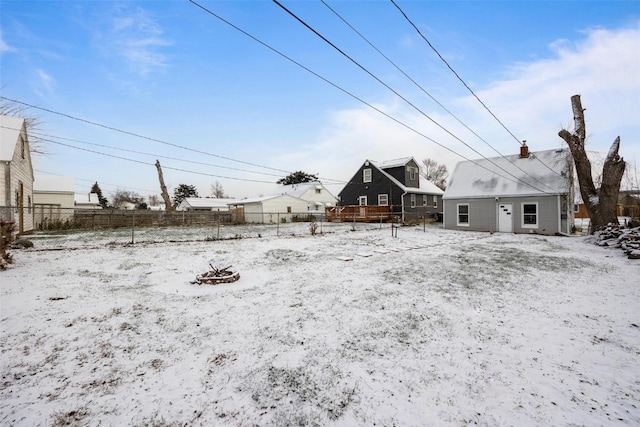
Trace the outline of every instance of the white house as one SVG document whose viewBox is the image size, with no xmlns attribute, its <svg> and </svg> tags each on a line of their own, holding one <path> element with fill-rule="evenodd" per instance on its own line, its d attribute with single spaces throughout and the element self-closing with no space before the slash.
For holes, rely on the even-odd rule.
<svg viewBox="0 0 640 427">
<path fill-rule="evenodd" d="M 53 205 L 65 209 L 74 209 L 74 202 L 75 193 L 74 190 L 74 177 L 60 176 L 36 175 L 33 185 L 33 201 L 34 205 Z"/>
<path fill-rule="evenodd" d="M 569 234 L 573 226 L 573 169 L 571 155 L 567 149 L 550 150 L 530 153 L 524 145 L 520 155 L 514 155 L 460 162 L 455 168 L 443 197 L 444 203 L 444 229 L 549 234 Z"/>
<path fill-rule="evenodd" d="M 102 206 L 100 205 L 99 198 L 97 193 L 75 193 L 74 198 L 74 204 L 76 209 L 102 209 Z"/>
<path fill-rule="evenodd" d="M 326 207 L 335 206 L 338 200 L 324 186 L 320 181 L 309 182 L 287 185 L 283 185 L 269 195 L 271 196 L 282 195 L 288 195 L 299 198 L 308 202 L 309 204 L 309 210 L 312 211 L 324 213 Z"/>
<path fill-rule="evenodd" d="M 236 199 L 216 198 L 185 198 L 178 206 L 175 210 L 182 211 L 217 211 L 224 212 L 229 211 L 229 205 L 237 201 Z"/>
<path fill-rule="evenodd" d="M 33 183 L 34 179 L 32 162 L 25 121 L 23 118 L 0 115 L 0 219 L 7 221 L 12 221 L 16 223 L 16 231 L 20 234 L 34 229 L 32 212 L 33 204 Z"/>
<path fill-rule="evenodd" d="M 275 195 L 249 199 L 237 200 L 229 206 L 237 209 L 239 217 L 241 211 L 244 215 L 244 221 L 254 223 L 274 223 L 284 221 L 290 222 L 296 216 L 305 216 L 310 214 L 309 202 L 299 198 L 285 194 L 283 195 Z"/>
</svg>

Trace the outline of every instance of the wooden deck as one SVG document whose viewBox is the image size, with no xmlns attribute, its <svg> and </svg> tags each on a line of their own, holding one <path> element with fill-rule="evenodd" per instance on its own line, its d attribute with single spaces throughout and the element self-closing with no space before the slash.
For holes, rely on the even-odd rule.
<svg viewBox="0 0 640 427">
<path fill-rule="evenodd" d="M 348 206 L 343 206 L 327 207 L 325 210 L 325 216 L 327 221 L 332 222 L 373 222 L 388 221 L 394 217 L 394 214 L 392 206 L 366 206 L 350 205 Z"/>
</svg>

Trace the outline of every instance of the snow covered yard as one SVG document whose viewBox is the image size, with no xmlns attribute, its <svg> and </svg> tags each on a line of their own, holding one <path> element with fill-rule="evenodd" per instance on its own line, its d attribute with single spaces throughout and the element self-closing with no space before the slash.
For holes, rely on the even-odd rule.
<svg viewBox="0 0 640 427">
<path fill-rule="evenodd" d="M 626 259 L 620 251 L 597 247 L 584 238 L 455 232 L 432 227 L 401 228 L 394 239 L 388 229 L 288 237 L 142 245 L 68 251 L 17 251 L 15 265 L 0 275 L 2 382 L 0 389 L 0 424 L 20 426 L 45 425 L 304 425 L 369 426 L 468 425 L 640 425 L 640 262 Z M 215 286 L 188 284 L 207 269 L 209 260 L 222 267 L 231 264 L 242 273 L 239 282 Z"/>
</svg>

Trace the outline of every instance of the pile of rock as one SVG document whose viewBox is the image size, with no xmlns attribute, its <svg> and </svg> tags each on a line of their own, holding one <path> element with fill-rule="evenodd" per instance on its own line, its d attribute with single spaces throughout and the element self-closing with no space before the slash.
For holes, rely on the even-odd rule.
<svg viewBox="0 0 640 427">
<path fill-rule="evenodd" d="M 599 233 L 596 243 L 601 246 L 617 248 L 621 248 L 630 259 L 640 259 L 640 227 L 630 228 L 620 228 L 614 225 L 609 225 L 608 227 Z"/>
</svg>

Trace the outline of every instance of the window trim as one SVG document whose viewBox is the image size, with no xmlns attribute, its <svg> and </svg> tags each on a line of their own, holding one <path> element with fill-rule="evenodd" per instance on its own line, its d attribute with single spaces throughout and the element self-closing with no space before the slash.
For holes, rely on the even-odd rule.
<svg viewBox="0 0 640 427">
<path fill-rule="evenodd" d="M 416 171 L 414 167 L 410 166 L 407 168 L 409 172 L 409 179 L 410 181 L 414 181 L 416 178 L 415 173 L 416 175 Z"/>
<path fill-rule="evenodd" d="M 456 220 L 457 226 L 465 227 L 469 227 L 470 225 L 470 207 L 469 203 L 458 203 L 456 206 Z M 461 206 L 466 206 L 467 208 L 467 212 L 462 214 L 467 216 L 467 221 L 465 222 L 461 222 L 460 219 L 461 214 L 460 211 L 460 207 L 463 207 Z"/>
<path fill-rule="evenodd" d="M 416 194 L 411 194 L 410 197 L 410 206 L 411 208 L 415 208 L 416 206 Z"/>
<path fill-rule="evenodd" d="M 386 194 L 378 194 L 378 205 L 381 206 L 389 206 L 389 201 L 388 194 L 384 193 Z M 384 203 L 382 203 L 382 198 L 386 199 Z"/>
<path fill-rule="evenodd" d="M 363 170 L 363 183 L 367 183 L 372 182 L 372 169 L 370 168 L 366 168 L 364 169 Z"/>
<path fill-rule="evenodd" d="M 368 204 L 368 198 L 365 194 L 364 196 L 359 196 L 358 199 L 358 205 L 361 206 L 367 206 Z M 364 204 L 361 202 L 364 201 Z"/>
<path fill-rule="evenodd" d="M 426 195 L 423 195 L 423 204 L 421 205 L 426 206 L 428 205 L 428 195 L 424 194 Z"/>
<path fill-rule="evenodd" d="M 433 203 L 432 207 L 435 208 L 439 207 L 438 206 L 437 197 L 437 195 L 433 195 L 432 198 L 433 196 Z"/>
<path fill-rule="evenodd" d="M 535 202 L 521 202 L 521 227 L 524 228 L 535 229 L 539 227 L 539 205 L 537 201 Z M 536 209 L 535 214 L 525 214 L 525 205 L 534 205 Z M 529 224 L 525 223 L 525 215 L 535 215 L 535 224 Z"/>
</svg>

